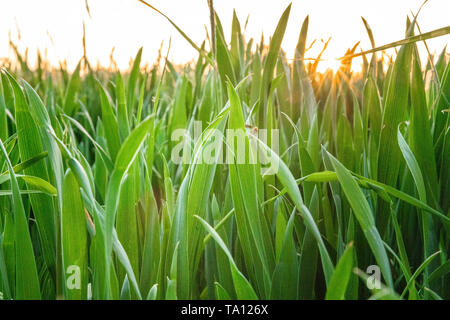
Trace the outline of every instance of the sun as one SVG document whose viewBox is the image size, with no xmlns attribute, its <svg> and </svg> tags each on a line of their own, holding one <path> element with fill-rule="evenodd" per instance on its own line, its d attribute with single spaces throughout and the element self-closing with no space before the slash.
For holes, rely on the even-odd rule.
<svg viewBox="0 0 450 320">
<path fill-rule="evenodd" d="M 336 59 L 337 58 L 330 58 L 328 59 L 324 59 L 320 61 L 319 60 L 317 71 L 322 72 L 324 72 L 328 70 L 332 70 L 335 74 L 338 71 L 341 66 L 341 61 Z"/>
</svg>

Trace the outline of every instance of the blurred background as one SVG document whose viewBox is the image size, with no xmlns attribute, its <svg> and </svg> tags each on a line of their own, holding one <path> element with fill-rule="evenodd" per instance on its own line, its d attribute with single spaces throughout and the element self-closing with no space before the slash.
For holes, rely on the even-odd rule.
<svg viewBox="0 0 450 320">
<path fill-rule="evenodd" d="M 164 54 L 171 37 L 172 45 L 169 57 L 177 65 L 196 59 L 197 53 L 162 16 L 135 0 L 87 0 L 88 12 L 85 0 L 2 0 L 2 16 L 0 20 L 0 57 L 12 59 L 15 55 L 9 44 L 10 39 L 23 54 L 27 47 L 30 64 L 35 64 L 38 49 L 54 66 L 58 66 L 60 61 L 67 61 L 69 69 L 73 69 L 83 54 L 83 21 L 85 26 L 87 57 L 93 65 L 110 66 L 112 56 L 120 69 L 126 69 L 140 47 L 144 47 L 142 62 L 151 64 L 155 61 L 162 42 Z M 310 16 L 307 45 L 316 40 L 305 56 L 316 57 L 323 47 L 324 42 L 331 37 L 328 47 L 323 56 L 327 61 L 319 62 L 319 71 L 329 68 L 335 69 L 339 65 L 335 59 L 345 54 L 346 49 L 361 41 L 357 51 L 370 49 L 370 43 L 360 16 L 368 21 L 373 31 L 378 46 L 404 38 L 406 16 L 416 12 L 424 0 L 382 0 L 372 1 L 350 0 L 293 0 L 289 22 L 282 46 L 289 59 L 293 57 L 301 25 L 306 15 Z M 249 20 L 244 34 L 247 40 L 253 37 L 258 43 L 262 34 L 272 34 L 283 11 L 291 0 L 215 0 L 214 5 L 222 22 L 226 35 L 230 37 L 232 16 L 234 7 L 242 26 Z M 190 37 L 199 45 L 206 37 L 206 27 L 209 31 L 209 12 L 207 0 L 149 0 L 148 2 L 169 16 Z M 450 0 L 430 0 L 424 6 L 418 19 L 422 33 L 449 25 Z M 449 41 L 450 35 L 426 41 L 432 53 L 439 53 Z M 420 44 L 422 61 L 427 57 L 424 45 Z M 354 60 L 353 69 L 358 69 L 361 59 Z M 392 48 L 388 53 L 395 53 Z"/>
</svg>

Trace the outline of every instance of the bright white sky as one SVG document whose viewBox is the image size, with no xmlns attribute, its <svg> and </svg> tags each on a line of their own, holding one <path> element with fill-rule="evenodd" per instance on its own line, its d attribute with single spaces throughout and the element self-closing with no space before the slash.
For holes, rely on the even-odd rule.
<svg viewBox="0 0 450 320">
<path fill-rule="evenodd" d="M 36 50 L 47 51 L 47 56 L 54 65 L 58 65 L 58 61 L 66 59 L 72 69 L 82 55 L 82 22 L 86 22 L 86 42 L 88 59 L 94 64 L 98 61 L 103 65 L 108 66 L 111 49 L 115 47 L 114 57 L 121 69 L 127 68 L 131 57 L 135 55 L 140 46 L 144 46 L 143 61 L 152 63 L 155 59 L 162 40 L 165 44 L 163 53 L 171 36 L 172 40 L 171 60 L 176 63 L 181 63 L 195 59 L 198 55 L 167 21 L 155 12 L 141 4 L 136 0 L 89 0 L 91 19 L 87 14 L 83 0 L 1 0 L 2 16 L 0 20 L 0 57 L 12 57 L 13 54 L 8 45 L 9 33 L 22 52 L 28 46 L 31 62 L 35 61 Z M 320 39 L 332 38 L 324 58 L 332 60 L 343 55 L 347 49 L 361 39 L 361 48 L 365 50 L 370 49 L 368 38 L 360 16 L 366 17 L 374 33 L 376 44 L 381 45 L 404 38 L 406 16 L 411 10 L 416 11 L 424 0 L 292 0 L 292 7 L 289 22 L 282 46 L 288 52 L 288 57 L 292 57 L 303 20 L 308 13 L 310 20 L 307 45 L 314 39 L 318 39 L 315 46 L 307 53 L 307 57 L 315 57 L 321 49 Z M 291 1 L 286 0 L 215 0 L 214 4 L 228 38 L 231 31 L 232 12 L 235 7 L 242 26 L 250 13 L 249 23 L 245 33 L 246 38 L 254 37 L 259 40 L 262 31 L 267 38 L 272 34 L 283 11 Z M 149 0 L 147 1 L 165 13 L 176 23 L 199 45 L 205 38 L 205 25 L 209 27 L 209 12 L 206 0 Z M 429 31 L 449 25 L 450 0 L 429 0 L 422 10 L 418 19 L 422 32 Z M 432 52 L 440 52 L 450 39 L 448 35 L 437 39 L 429 40 L 428 44 Z M 332 62 L 322 62 L 322 67 L 333 66 Z M 18 40 L 18 29 L 20 29 L 20 40 Z"/>
</svg>

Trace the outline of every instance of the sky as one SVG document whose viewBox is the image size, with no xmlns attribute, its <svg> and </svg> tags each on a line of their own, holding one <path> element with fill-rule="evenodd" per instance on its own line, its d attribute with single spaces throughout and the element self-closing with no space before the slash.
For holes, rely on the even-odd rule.
<svg viewBox="0 0 450 320">
<path fill-rule="evenodd" d="M 0 22 L 0 57 L 14 57 L 9 45 L 10 36 L 22 52 L 28 47 L 30 62 L 34 63 L 38 48 L 55 65 L 65 59 L 72 70 L 83 54 L 82 44 L 83 22 L 85 22 L 87 55 L 91 63 L 109 66 L 111 50 L 115 47 L 113 56 L 119 68 L 126 69 L 139 48 L 143 46 L 143 61 L 151 64 L 156 58 L 162 42 L 164 54 L 171 38 L 170 60 L 175 63 L 183 63 L 196 59 L 198 54 L 174 28 L 168 21 L 136 0 L 89 0 L 90 17 L 87 12 L 84 0 L 0 0 L 2 11 Z M 319 70 L 336 66 L 336 58 L 342 56 L 348 48 L 360 41 L 360 50 L 370 50 L 370 43 L 360 16 L 368 21 L 373 31 L 376 44 L 381 45 L 404 38 L 407 15 L 417 11 L 423 0 L 274 0 L 214 0 L 214 6 L 221 20 L 228 41 L 230 37 L 233 7 L 243 27 L 248 16 L 249 20 L 244 35 L 247 40 L 252 37 L 259 41 L 262 32 L 267 40 L 273 32 L 284 9 L 292 2 L 292 10 L 282 46 L 289 58 L 293 56 L 301 26 L 305 16 L 309 15 L 308 45 L 316 38 L 315 45 L 307 52 L 306 57 L 316 57 L 323 45 L 322 41 L 332 38 L 323 57 L 328 60 L 319 63 Z M 154 6 L 166 14 L 177 24 L 199 45 L 206 37 L 205 27 L 209 27 L 209 12 L 207 0 L 147 0 Z M 420 13 L 418 20 L 422 33 L 449 25 L 450 0 L 429 0 Z M 431 52 L 441 52 L 450 39 L 449 35 L 427 41 Z M 420 54 L 424 59 L 426 53 L 423 47 Z M 359 65 L 362 60 L 357 60 L 354 64 Z"/>
</svg>

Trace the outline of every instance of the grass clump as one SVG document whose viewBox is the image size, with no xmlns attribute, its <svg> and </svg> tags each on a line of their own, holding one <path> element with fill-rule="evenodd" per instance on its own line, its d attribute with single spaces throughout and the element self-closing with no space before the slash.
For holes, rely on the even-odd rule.
<svg viewBox="0 0 450 320">
<path fill-rule="evenodd" d="M 448 27 L 415 37 L 412 32 L 415 21 L 408 23 L 407 39 L 391 45 L 400 47 L 396 56 L 387 61 L 377 57 L 377 52 L 391 46 L 375 47 L 370 26 L 364 21 L 374 48 L 363 55 L 363 71 L 354 74 L 350 68 L 357 46 L 348 50 L 338 71 L 316 72 L 318 60 L 308 64 L 306 58 L 308 18 L 302 24 L 294 61 L 287 60 L 281 46 L 291 7 L 283 13 L 268 45 L 245 40 L 237 15 L 233 16 L 231 44 L 226 43 L 224 31 L 210 0 L 212 34 L 209 52 L 206 45 L 197 46 L 171 19 L 170 21 L 199 52 L 197 64 L 176 68 L 167 59 L 161 73 L 158 64 L 146 69 L 140 67 L 142 49 L 138 52 L 129 73 L 93 68 L 84 57 L 71 75 L 65 67 L 55 71 L 38 65 L 39 73 L 28 66 L 26 58 L 19 56 L 20 65 L 2 70 L 0 88 L 0 289 L 3 299 L 364 299 L 449 299 L 450 143 L 449 131 L 450 69 L 446 51 L 421 68 L 416 42 L 448 32 Z M 228 162 L 221 162 L 217 153 L 211 162 L 198 162 L 215 142 L 213 132 L 223 134 L 228 140 L 219 142 L 224 152 L 232 151 Z M 251 161 L 256 143 L 277 165 L 275 172 L 265 174 L 261 163 Z M 178 145 L 172 136 L 184 128 L 195 138 L 186 139 L 182 163 L 175 162 L 172 156 Z M 246 159 L 241 163 L 229 129 L 243 132 Z M 278 133 L 277 140 L 257 141 L 254 132 Z M 373 278 L 369 271 L 379 268 L 379 286 L 367 285 Z M 199 122 L 203 129 L 196 136 L 195 132 Z"/>
</svg>

